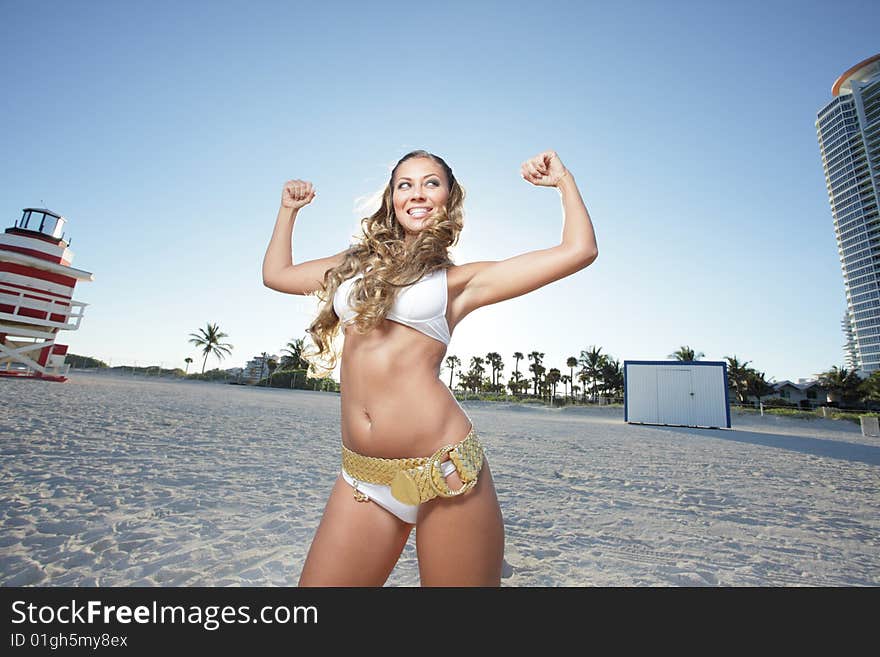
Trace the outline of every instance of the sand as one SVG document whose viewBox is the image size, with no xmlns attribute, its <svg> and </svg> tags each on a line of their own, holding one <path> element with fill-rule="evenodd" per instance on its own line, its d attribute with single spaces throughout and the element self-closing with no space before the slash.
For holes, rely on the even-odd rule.
<svg viewBox="0 0 880 657">
<path fill-rule="evenodd" d="M 0 523 L 0 584 L 10 586 L 294 586 L 339 466 L 339 396 L 335 394 L 74 372 L 67 383 L 0 379 Z M 858 425 L 842 421 L 793 419 L 732 413 L 732 430 L 629 425 L 619 408 L 548 409 L 501 403 L 462 402 L 486 446 L 505 522 L 506 544 L 503 586 L 877 586 L 880 582 L 880 438 L 863 436 Z M 387 586 L 419 585 L 414 532 Z"/>
</svg>

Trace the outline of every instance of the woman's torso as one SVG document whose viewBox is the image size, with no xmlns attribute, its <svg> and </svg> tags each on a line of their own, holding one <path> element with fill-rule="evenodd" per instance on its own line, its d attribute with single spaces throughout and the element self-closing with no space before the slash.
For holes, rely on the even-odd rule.
<svg viewBox="0 0 880 657">
<path fill-rule="evenodd" d="M 358 334 L 354 324 L 343 325 L 345 337 L 340 373 L 342 441 L 346 447 L 361 454 L 390 458 L 428 456 L 441 446 L 459 441 L 466 436 L 471 426 L 470 420 L 440 376 L 440 368 L 448 346 L 443 342 L 399 321 L 384 319 L 379 326 L 364 335 Z M 462 287 L 456 266 L 450 266 L 443 277 L 446 285 L 445 319 L 450 334 L 460 319 L 456 301 Z M 432 295 L 440 293 L 434 285 Z"/>
</svg>

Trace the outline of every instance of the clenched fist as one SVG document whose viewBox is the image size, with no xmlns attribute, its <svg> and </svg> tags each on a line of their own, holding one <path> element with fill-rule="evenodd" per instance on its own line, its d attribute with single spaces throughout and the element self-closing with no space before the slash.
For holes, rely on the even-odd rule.
<svg viewBox="0 0 880 657">
<path fill-rule="evenodd" d="M 316 195 L 312 183 L 300 180 L 290 180 L 285 183 L 283 188 L 281 202 L 282 207 L 298 210 L 311 202 Z"/>
<path fill-rule="evenodd" d="M 537 186 L 557 186 L 559 182 L 568 172 L 555 151 L 549 150 L 525 161 L 521 167 L 521 176 L 527 181 Z"/>
</svg>

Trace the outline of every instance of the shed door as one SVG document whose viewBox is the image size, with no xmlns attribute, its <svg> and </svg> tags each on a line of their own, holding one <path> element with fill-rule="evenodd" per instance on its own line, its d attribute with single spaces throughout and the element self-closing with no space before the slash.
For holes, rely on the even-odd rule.
<svg viewBox="0 0 880 657">
<path fill-rule="evenodd" d="M 663 424 L 691 426 L 695 425 L 695 398 L 693 390 L 692 369 L 683 367 L 657 368 L 658 422 Z"/>
<path fill-rule="evenodd" d="M 692 384 L 696 393 L 694 422 L 695 426 L 720 427 L 728 427 L 725 389 L 726 385 L 723 368 L 719 366 L 702 366 L 694 369 Z"/>
</svg>

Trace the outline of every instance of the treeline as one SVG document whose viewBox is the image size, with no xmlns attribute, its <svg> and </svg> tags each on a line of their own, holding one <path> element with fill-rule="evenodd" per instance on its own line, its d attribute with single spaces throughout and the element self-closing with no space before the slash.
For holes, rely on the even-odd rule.
<svg viewBox="0 0 880 657">
<path fill-rule="evenodd" d="M 544 363 L 545 353 L 536 350 L 528 353 L 513 352 L 514 368 L 505 382 L 504 377 L 505 363 L 499 352 L 489 352 L 483 357 L 477 356 L 471 357 L 466 370 L 459 356 L 449 354 L 444 361 L 449 378 L 448 385 L 450 389 L 479 396 L 488 399 L 533 397 L 554 404 L 578 400 L 584 403 L 601 399 L 611 402 L 621 401 L 623 396 L 624 378 L 620 361 L 607 354 L 603 354 L 600 347 L 593 346 L 580 352 L 580 356 L 571 356 L 567 358 L 564 366 L 550 367 Z M 452 384 L 457 372 L 458 386 Z"/>
<path fill-rule="evenodd" d="M 86 356 L 71 354 L 67 354 L 65 357 L 65 363 L 70 365 L 71 368 L 80 369 L 108 368 L 107 363 L 98 359 Z"/>
</svg>

